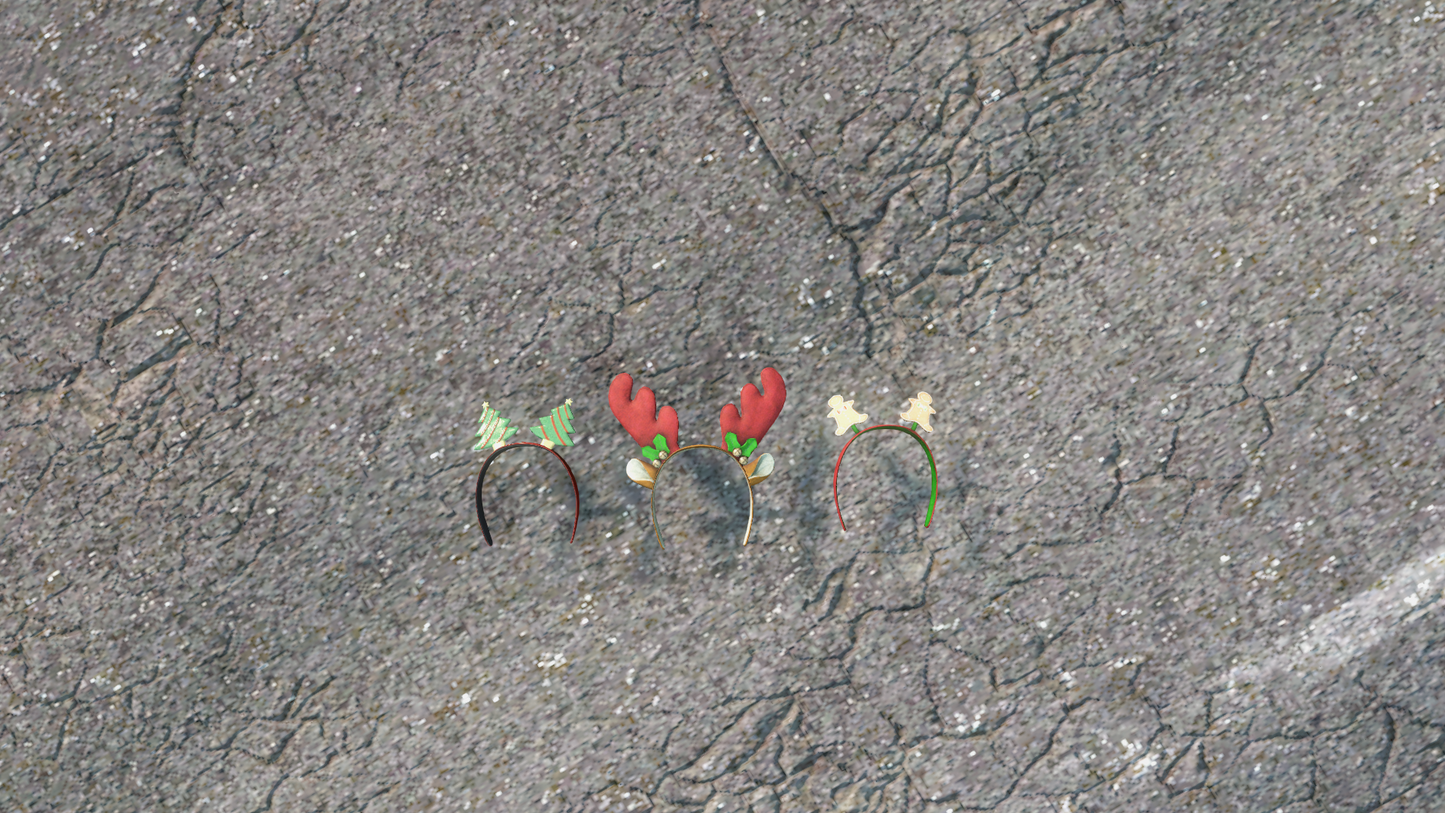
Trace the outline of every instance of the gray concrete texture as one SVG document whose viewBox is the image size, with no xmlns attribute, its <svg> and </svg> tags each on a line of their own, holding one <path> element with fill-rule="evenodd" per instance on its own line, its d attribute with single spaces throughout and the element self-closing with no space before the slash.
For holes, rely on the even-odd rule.
<svg viewBox="0 0 1445 813">
<path fill-rule="evenodd" d="M 1424 4 L 1219 2 L 471 3 L 258 0 L 30 3 L 0 10 L 0 416 L 0 808 L 18 811 L 500 810 L 529 811 L 1429 811 L 1445 789 L 1442 413 L 1445 11 Z M 680 412 L 684 442 L 719 442 L 715 415 L 770 364 L 788 380 L 788 404 L 760 447 L 777 458 L 745 549 L 746 494 L 732 465 L 698 453 L 664 470 L 658 494 L 665 546 L 652 539 L 646 493 L 623 470 L 638 450 L 607 409 L 608 381 L 626 371 Z M 473 510 L 476 420 L 485 400 L 524 428 L 570 396 L 580 441 L 563 451 L 583 490 L 579 539 L 569 547 L 572 490 L 557 462 L 538 450 L 502 455 L 487 483 L 499 545 L 483 545 Z M 840 482 L 847 533 L 834 515 L 830 469 L 843 442 L 826 416 L 833 393 L 886 420 L 919 390 L 933 394 L 940 494 L 935 522 L 923 528 L 928 472 L 912 439 L 875 432 L 854 444 Z"/>
</svg>

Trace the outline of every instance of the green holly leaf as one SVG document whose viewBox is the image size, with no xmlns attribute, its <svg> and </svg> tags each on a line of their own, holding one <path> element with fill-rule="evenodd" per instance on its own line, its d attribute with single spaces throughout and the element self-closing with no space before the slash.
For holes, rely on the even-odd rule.
<svg viewBox="0 0 1445 813">
<path fill-rule="evenodd" d="M 657 434 L 654 439 L 652 447 L 643 447 L 642 454 L 650 460 L 657 461 L 661 455 L 670 452 L 665 436 L 661 434 Z"/>
<path fill-rule="evenodd" d="M 728 451 L 736 456 L 747 457 L 758 447 L 758 439 L 749 439 L 746 444 L 741 444 L 738 439 L 735 433 L 729 431 L 725 436 L 725 444 Z"/>
</svg>

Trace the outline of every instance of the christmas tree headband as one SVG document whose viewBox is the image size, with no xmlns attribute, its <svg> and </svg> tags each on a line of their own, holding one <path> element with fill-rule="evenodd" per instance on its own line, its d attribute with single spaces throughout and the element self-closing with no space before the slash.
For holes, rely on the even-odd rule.
<svg viewBox="0 0 1445 813">
<path fill-rule="evenodd" d="M 741 411 L 733 404 L 724 405 L 720 417 L 722 445 L 699 444 L 680 446 L 678 440 L 678 419 L 676 411 L 668 405 L 658 410 L 654 393 L 647 387 L 641 387 L 636 398 L 632 397 L 633 379 L 626 373 L 615 376 L 610 386 L 608 398 L 611 410 L 629 434 L 642 448 L 642 454 L 649 462 L 633 458 L 627 465 L 628 476 L 635 482 L 651 490 L 650 511 L 657 541 L 662 544 L 655 508 L 655 486 L 661 467 L 681 453 L 693 449 L 717 449 L 726 453 L 741 469 L 748 489 L 749 517 L 743 540 L 745 546 L 750 535 L 754 509 L 752 486 L 763 481 L 774 471 L 774 461 L 769 453 L 754 457 L 756 448 L 783 408 L 786 396 L 784 381 L 779 372 L 770 367 L 761 371 L 764 393 L 750 382 L 741 391 Z"/>
<path fill-rule="evenodd" d="M 541 443 L 520 441 L 508 443 L 509 439 L 518 432 L 517 428 L 509 426 L 510 420 L 501 416 L 485 402 L 476 437 L 480 439 L 473 450 L 482 451 L 489 446 L 492 450 L 481 466 L 476 485 L 476 505 L 479 525 L 488 545 L 492 547 L 493 541 L 484 513 L 482 493 L 483 480 L 492 461 L 503 452 L 523 447 L 533 447 L 545 449 L 560 461 L 571 479 L 574 492 L 574 524 L 570 541 L 574 541 L 580 515 L 580 495 L 575 477 L 569 465 L 553 447 L 574 445 L 571 402 L 569 398 L 564 404 L 554 409 L 531 428 L 532 433 L 541 439 Z"/>
<path fill-rule="evenodd" d="M 853 401 L 845 401 L 841 395 L 835 395 L 827 402 L 831 410 L 827 416 L 838 424 L 835 435 L 842 436 L 851 429 L 854 433 L 841 450 L 835 468 L 833 485 L 836 505 L 841 526 L 846 532 L 838 497 L 838 475 L 844 455 L 853 441 L 864 434 L 878 430 L 891 430 L 905 433 L 917 440 L 923 448 L 928 459 L 932 475 L 932 485 L 925 526 L 930 526 L 937 497 L 938 477 L 935 462 L 929 446 L 918 432 L 919 428 L 931 433 L 930 416 L 937 413 L 931 406 L 931 396 L 925 392 L 919 392 L 916 398 L 910 398 L 910 409 L 899 416 L 909 422 L 909 426 L 890 424 L 877 424 L 863 429 L 862 425 L 869 417 L 852 410 Z"/>
</svg>

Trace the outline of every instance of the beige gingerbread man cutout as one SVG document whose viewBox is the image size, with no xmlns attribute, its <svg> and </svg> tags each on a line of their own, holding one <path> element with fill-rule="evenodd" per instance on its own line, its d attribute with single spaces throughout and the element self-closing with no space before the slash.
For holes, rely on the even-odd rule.
<svg viewBox="0 0 1445 813">
<path fill-rule="evenodd" d="M 837 422 L 837 428 L 835 435 L 841 436 L 854 426 L 862 423 L 868 419 L 868 415 L 857 413 L 852 407 L 854 401 L 844 401 L 842 395 L 835 395 L 827 402 L 831 409 L 827 416 Z"/>
<path fill-rule="evenodd" d="M 916 422 L 920 428 L 931 433 L 933 430 L 929 422 L 931 415 L 936 414 L 936 410 L 931 407 L 931 397 L 928 393 L 919 391 L 916 398 L 908 399 L 911 405 L 908 411 L 900 414 L 902 420 Z"/>
</svg>

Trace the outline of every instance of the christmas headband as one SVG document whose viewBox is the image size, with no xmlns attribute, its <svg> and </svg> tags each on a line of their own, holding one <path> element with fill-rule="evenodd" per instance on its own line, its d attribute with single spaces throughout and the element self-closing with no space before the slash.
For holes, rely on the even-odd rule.
<svg viewBox="0 0 1445 813">
<path fill-rule="evenodd" d="M 480 439 L 473 451 L 482 451 L 489 446 L 492 450 L 481 466 L 476 485 L 476 503 L 479 525 L 488 545 L 492 547 L 493 541 L 484 513 L 482 494 L 483 480 L 492 461 L 503 452 L 523 447 L 533 447 L 545 449 L 560 461 L 571 479 L 574 492 L 574 525 L 569 543 L 574 541 L 580 515 L 580 495 L 575 477 L 569 465 L 553 447 L 574 445 L 571 408 L 572 400 L 568 400 L 539 420 L 537 426 L 531 427 L 532 433 L 542 439 L 540 443 L 519 441 L 508 443 L 509 439 L 518 432 L 517 428 L 509 426 L 510 420 L 499 416 L 498 412 L 484 402 L 476 437 Z"/>
<path fill-rule="evenodd" d="M 752 486 L 763 481 L 774 471 L 773 457 L 766 453 L 753 458 L 756 448 L 783 408 L 787 394 L 782 376 L 770 366 L 761 372 L 764 392 L 749 382 L 741 391 L 741 411 L 733 404 L 724 405 L 719 418 L 723 445 L 698 444 L 680 447 L 678 440 L 678 419 L 676 411 L 668 405 L 658 410 L 654 393 L 647 387 L 641 387 L 636 398 L 632 397 L 633 380 L 629 374 L 618 374 L 609 387 L 609 407 L 628 433 L 642 448 L 642 454 L 650 463 L 634 458 L 627 465 L 628 476 L 635 482 L 651 490 L 650 511 L 657 541 L 662 544 L 655 508 L 655 485 L 660 471 L 666 462 L 691 449 L 717 449 L 725 452 L 742 470 L 749 494 L 749 518 L 742 544 L 747 545 L 753 519 L 754 504 Z"/>
<path fill-rule="evenodd" d="M 903 432 L 916 439 L 923 448 L 928 459 L 932 475 L 932 485 L 925 526 L 930 526 L 937 497 L 938 477 L 934 459 L 929 447 L 917 430 L 921 428 L 931 434 L 930 416 L 937 413 L 931 406 L 931 396 L 925 392 L 919 392 L 916 398 L 910 398 L 910 410 L 900 414 L 901 419 L 911 422 L 909 426 L 890 424 L 877 424 L 863 429 L 862 425 L 869 417 L 852 410 L 853 401 L 845 401 L 841 395 L 834 395 L 827 403 L 831 409 L 827 417 L 837 422 L 836 436 L 844 435 L 850 428 L 854 433 L 841 450 L 835 467 L 833 487 L 840 524 L 846 530 L 839 503 L 837 486 L 839 470 L 845 454 L 852 442 L 862 435 L 877 430 L 891 430 Z"/>
</svg>

